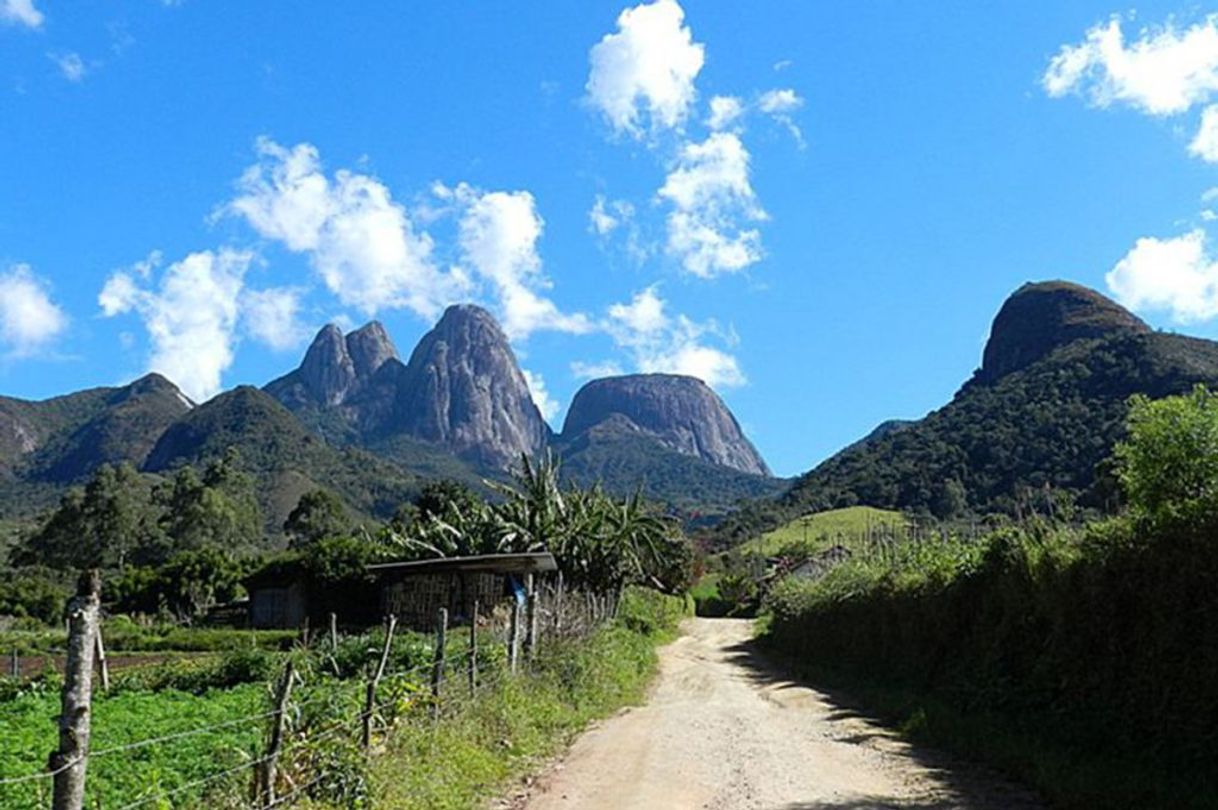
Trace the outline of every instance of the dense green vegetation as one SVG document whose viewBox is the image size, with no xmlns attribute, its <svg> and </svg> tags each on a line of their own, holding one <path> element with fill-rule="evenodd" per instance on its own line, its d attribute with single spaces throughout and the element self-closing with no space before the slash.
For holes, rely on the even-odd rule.
<svg viewBox="0 0 1218 810">
<path fill-rule="evenodd" d="M 1129 501 L 1125 514 L 1078 529 L 1037 517 L 973 543 L 953 539 L 906 545 L 889 557 L 852 557 L 818 581 L 787 579 L 771 591 L 769 643 L 798 661 L 865 689 L 933 740 L 991 760 L 1033 782 L 1062 807 L 1203 807 L 1218 791 L 1211 760 L 1218 744 L 1218 603 L 1218 548 L 1212 540 L 1218 528 L 1218 397 L 1200 390 L 1154 403 L 1142 397 L 1132 401 L 1128 440 L 1117 448 L 1114 469 Z"/>
<path fill-rule="evenodd" d="M 744 554 L 774 555 L 795 547 L 813 553 L 827 549 L 832 545 L 841 545 L 848 548 L 858 548 L 870 532 L 899 530 L 907 525 L 908 519 L 899 512 L 864 506 L 853 506 L 809 514 L 795 519 L 737 547 L 734 551 Z"/>
<path fill-rule="evenodd" d="M 730 516 L 705 539 L 708 544 L 722 549 L 781 525 L 802 514 L 858 504 L 949 518 L 966 514 L 1055 515 L 1066 509 L 1109 513 L 1119 505 L 1119 492 L 1103 464 L 1124 434 L 1129 398 L 1137 393 L 1155 398 L 1187 392 L 1195 383 L 1218 384 L 1218 344 L 1170 334 L 1121 332 L 1105 338 L 1075 341 L 1016 371 L 994 379 L 976 379 L 966 384 L 949 404 L 918 422 L 843 451 L 797 479 L 790 491 L 777 500 L 756 502 Z"/>
</svg>

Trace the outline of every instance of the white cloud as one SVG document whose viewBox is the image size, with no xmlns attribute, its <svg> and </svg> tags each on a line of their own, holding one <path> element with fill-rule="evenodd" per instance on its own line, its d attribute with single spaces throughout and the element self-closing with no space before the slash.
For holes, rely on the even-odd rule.
<svg viewBox="0 0 1218 810">
<path fill-rule="evenodd" d="M 801 150 L 806 146 L 801 130 L 790 115 L 804 105 L 804 100 L 791 87 L 782 89 L 773 89 L 763 93 L 758 102 L 758 108 L 786 128 Z"/>
<path fill-rule="evenodd" d="M 714 132 L 703 143 L 686 143 L 658 195 L 672 203 L 673 209 L 667 217 L 667 252 L 679 258 L 686 271 L 700 277 L 709 278 L 721 273 L 738 271 L 760 260 L 762 256 L 759 230 L 743 228 L 741 221 L 762 221 L 768 217 L 759 204 L 749 179 L 749 153 L 736 133 Z"/>
<path fill-rule="evenodd" d="M 740 98 L 733 96 L 715 96 L 709 101 L 710 115 L 706 123 L 711 130 L 720 130 L 725 129 L 737 121 L 744 114 L 744 105 Z"/>
<path fill-rule="evenodd" d="M 1082 93 L 1096 106 L 1103 107 L 1123 103 L 1150 115 L 1163 116 L 1181 113 L 1209 99 L 1218 88 L 1218 16 L 1210 16 L 1203 22 L 1180 31 L 1172 24 L 1142 29 L 1137 40 L 1127 43 L 1118 17 L 1090 29 L 1081 43 L 1064 46 L 1052 60 L 1042 79 L 1043 87 L 1050 96 L 1059 97 L 1069 93 Z"/>
<path fill-rule="evenodd" d="M 676 0 L 658 0 L 621 11 L 617 21 L 618 31 L 604 36 L 591 50 L 589 56 L 591 68 L 586 87 L 588 98 L 616 132 L 641 137 L 645 131 L 640 119 L 646 111 L 652 130 L 677 128 L 684 122 L 696 97 L 694 82 L 704 63 L 704 45 L 693 42 L 690 29 L 683 25 L 684 11 Z"/>
<path fill-rule="evenodd" d="M 543 418 L 548 422 L 552 421 L 557 415 L 562 407 L 549 393 L 541 375 L 526 369 L 521 369 L 522 373 L 534 402 L 537 406 Z"/>
<path fill-rule="evenodd" d="M 245 329 L 251 336 L 277 351 L 285 351 L 298 347 L 307 336 L 307 332 L 298 319 L 300 304 L 300 291 L 292 288 L 270 288 L 263 290 L 246 292 L 241 299 L 242 315 Z"/>
<path fill-rule="evenodd" d="M 788 113 L 803 107 L 804 101 L 793 89 L 785 88 L 783 89 L 773 89 L 763 93 L 758 102 L 758 106 L 761 111 L 767 114 Z"/>
<path fill-rule="evenodd" d="M 97 299 L 104 314 L 109 317 L 129 312 L 136 312 L 143 320 L 152 344 L 147 370 L 161 373 L 176 383 L 193 400 L 202 402 L 220 391 L 222 373 L 232 364 L 244 277 L 254 258 L 252 253 L 228 249 L 193 253 L 164 269 L 157 285 L 151 277 L 141 278 L 149 266 L 113 273 Z"/>
<path fill-rule="evenodd" d="M 613 361 L 607 361 L 595 363 L 590 363 L 582 361 L 575 361 L 570 364 L 571 373 L 578 379 L 594 379 L 621 375 L 625 373 L 621 366 Z"/>
<path fill-rule="evenodd" d="M 1208 250 L 1204 231 L 1197 229 L 1177 237 L 1164 240 L 1150 237 L 1140 239 L 1106 276 L 1107 285 L 1119 302 L 1133 310 L 1166 311 L 1175 322 L 1184 323 L 1206 320 L 1218 316 L 1218 263 Z"/>
<path fill-rule="evenodd" d="M 597 194 L 592 208 L 589 212 L 589 228 L 599 236 L 607 236 L 621 226 L 628 223 L 633 219 L 635 212 L 634 206 L 630 202 L 623 200 L 608 200 L 601 194 Z"/>
<path fill-rule="evenodd" d="M 465 207 L 460 219 L 458 240 L 464 259 L 479 275 L 494 287 L 504 331 L 511 339 L 522 339 L 538 329 L 575 333 L 589 332 L 592 326 L 584 315 L 562 313 L 555 303 L 540 293 L 552 284 L 542 273 L 542 263 L 536 249 L 544 228 L 544 221 L 538 213 L 532 194 L 526 191 L 497 191 L 483 193 L 463 184 L 452 192 Z"/>
<path fill-rule="evenodd" d="M 636 294 L 630 302 L 611 306 L 604 326 L 618 345 L 629 352 L 636 370 L 643 373 L 673 373 L 697 377 L 713 387 L 730 387 L 744 384 L 746 379 L 735 357 L 726 351 L 707 344 L 708 337 L 731 341 L 713 321 L 698 323 L 683 315 L 669 317 L 665 311 L 666 305 L 654 285 Z M 572 368 L 577 373 L 604 369 L 582 364 Z"/>
<path fill-rule="evenodd" d="M 240 195 L 227 206 L 227 210 L 243 216 L 260 235 L 283 243 L 291 251 L 306 254 L 327 288 L 345 305 L 353 306 L 370 315 L 379 310 L 406 307 L 426 318 L 434 318 L 445 305 L 459 299 L 465 290 L 462 278 L 439 271 L 432 260 L 433 243 L 429 235 L 416 231 L 403 206 L 394 200 L 388 188 L 373 177 L 340 169 L 331 179 L 323 173 L 317 148 L 305 142 L 289 149 L 263 137 L 256 143 L 260 161 L 246 170 L 238 184 Z"/>
<path fill-rule="evenodd" d="M 49 55 L 59 69 L 62 76 L 70 82 L 77 83 L 82 82 L 88 72 L 88 68 L 78 53 L 69 52 L 67 53 L 58 53 Z"/>
<path fill-rule="evenodd" d="M 1198 131 L 1189 147 L 1189 151 L 1196 156 L 1210 163 L 1218 163 L 1218 105 L 1210 105 L 1203 110 Z"/>
<path fill-rule="evenodd" d="M 33 0 L 0 0 L 0 21 L 9 24 L 22 25 L 29 28 L 36 29 L 42 27 L 45 17 L 36 7 Z"/>
<path fill-rule="evenodd" d="M 23 357 L 33 354 L 65 331 L 68 324 L 68 318 L 60 307 L 52 302 L 45 283 L 34 274 L 27 264 L 16 264 L 0 275 L 0 341 L 5 345 L 12 356 Z"/>
</svg>

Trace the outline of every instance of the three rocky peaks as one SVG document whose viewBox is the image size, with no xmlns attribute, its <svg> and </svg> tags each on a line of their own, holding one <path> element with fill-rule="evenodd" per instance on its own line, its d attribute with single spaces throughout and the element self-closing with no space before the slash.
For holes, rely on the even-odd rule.
<svg viewBox="0 0 1218 810">
<path fill-rule="evenodd" d="M 489 312 L 471 304 L 448 307 L 436 326 L 423 337 L 404 364 L 383 325 L 374 321 L 346 335 L 332 324 L 319 331 L 299 368 L 267 385 L 265 390 L 326 437 L 370 446 L 400 436 L 437 446 L 479 466 L 501 470 L 517 462 L 522 454 L 534 456 L 547 446 L 568 444 L 577 436 L 596 429 L 645 437 L 665 449 L 744 473 L 769 476 L 769 469 L 723 402 L 707 385 L 692 377 L 657 374 L 623 376 L 592 381 L 579 391 L 570 408 L 562 435 L 554 435 L 535 404 L 506 336 Z"/>
</svg>

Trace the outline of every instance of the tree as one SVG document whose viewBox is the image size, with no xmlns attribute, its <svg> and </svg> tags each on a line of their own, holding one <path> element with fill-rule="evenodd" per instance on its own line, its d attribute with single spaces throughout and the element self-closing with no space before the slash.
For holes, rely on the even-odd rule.
<svg viewBox="0 0 1218 810">
<path fill-rule="evenodd" d="M 208 547 L 230 549 L 248 549 L 262 545 L 262 516 L 255 497 L 253 479 L 239 469 L 240 461 L 236 451 L 230 450 L 223 459 L 211 462 L 201 477 L 192 467 L 182 467 L 170 482 L 158 488 L 157 498 L 163 510 L 162 525 L 176 550 L 195 550 Z"/>
<path fill-rule="evenodd" d="M 1117 445 L 1114 454 L 1117 464 L 1117 476 L 1135 513 L 1153 520 L 1162 520 L 1218 512 L 1218 396 L 1202 386 L 1196 386 L 1190 394 L 1170 397 L 1153 401 L 1139 394 L 1131 399 L 1128 420 L 1129 437 Z"/>
<path fill-rule="evenodd" d="M 352 522 L 344 504 L 337 496 L 327 490 L 317 489 L 302 495 L 297 505 L 289 515 L 283 526 L 284 530 L 289 536 L 289 546 L 293 548 L 304 548 L 314 544 L 323 539 L 348 535 L 352 529 Z"/>
</svg>

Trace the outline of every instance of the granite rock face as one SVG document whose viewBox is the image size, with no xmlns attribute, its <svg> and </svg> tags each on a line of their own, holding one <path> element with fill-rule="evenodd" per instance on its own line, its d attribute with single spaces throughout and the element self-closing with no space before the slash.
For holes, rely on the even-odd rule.
<svg viewBox="0 0 1218 810">
<path fill-rule="evenodd" d="M 435 327 L 420 340 L 399 378 L 395 428 L 413 437 L 446 447 L 459 456 L 492 467 L 503 468 L 517 464 L 522 454 L 534 455 L 545 447 L 551 434 L 534 401 L 508 341 L 495 319 L 485 310 L 472 304 L 449 307 Z"/>
<path fill-rule="evenodd" d="M 1045 357 L 1055 349 L 1081 339 L 1103 338 L 1119 332 L 1136 334 L 1150 332 L 1149 327 L 1132 313 L 1096 291 L 1070 282 L 1050 281 L 1024 284 L 1004 302 L 993 323 L 976 381 L 987 383 L 1024 368 Z"/>
<path fill-rule="evenodd" d="M 400 435 L 432 444 L 482 466 L 503 469 L 517 463 L 522 453 L 534 455 L 546 445 L 550 432 L 533 401 L 506 337 L 490 313 L 474 305 L 451 306 L 434 328 L 424 336 L 405 365 L 381 323 L 373 322 L 346 336 L 333 324 L 320 330 L 298 369 L 268 385 L 265 390 L 293 411 L 310 413 L 315 424 L 338 420 L 358 443 L 370 444 Z"/>
<path fill-rule="evenodd" d="M 563 441 L 572 441 L 579 435 L 600 427 L 621 431 L 633 431 L 647 436 L 666 448 L 741 472 L 769 476 L 769 468 L 743 432 L 729 409 L 712 389 L 697 378 L 667 374 L 639 374 L 593 380 L 581 388 L 572 402 L 563 429 Z"/>
</svg>

